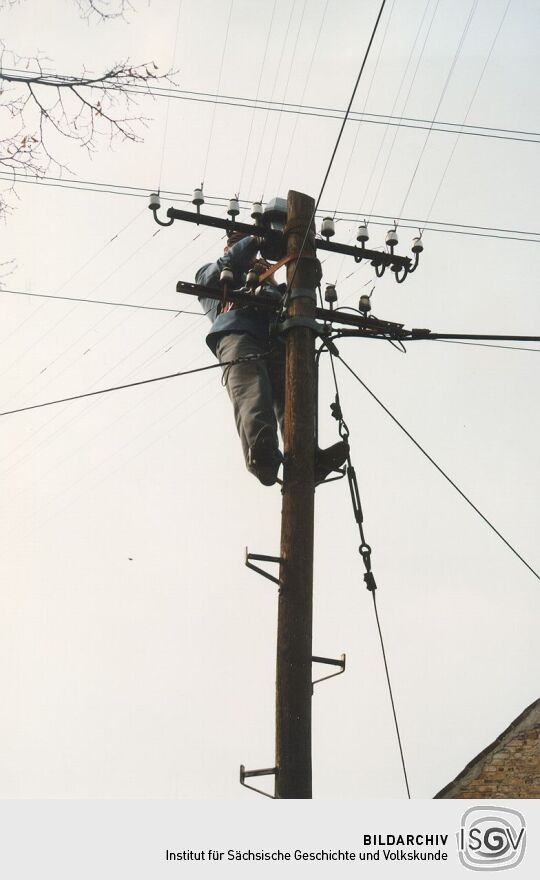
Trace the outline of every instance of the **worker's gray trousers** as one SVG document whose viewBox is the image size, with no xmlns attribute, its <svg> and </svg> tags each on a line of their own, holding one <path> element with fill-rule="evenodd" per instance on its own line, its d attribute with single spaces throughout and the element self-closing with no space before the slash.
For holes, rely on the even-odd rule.
<svg viewBox="0 0 540 880">
<path fill-rule="evenodd" d="M 233 405 L 236 424 L 243 450 L 246 463 L 249 469 L 249 451 L 261 433 L 268 435 L 275 441 L 276 452 L 279 456 L 279 444 L 277 432 L 278 423 L 283 435 L 285 371 L 285 344 L 279 339 L 270 344 L 245 333 L 228 333 L 219 339 L 216 349 L 216 354 L 221 364 L 241 357 L 268 354 L 260 359 L 231 366 L 223 366 L 223 380 Z"/>
</svg>

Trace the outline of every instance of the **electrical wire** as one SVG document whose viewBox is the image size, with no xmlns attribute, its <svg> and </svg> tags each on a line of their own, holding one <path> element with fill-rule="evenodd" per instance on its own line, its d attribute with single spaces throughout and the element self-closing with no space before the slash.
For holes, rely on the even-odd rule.
<svg viewBox="0 0 540 880">
<path fill-rule="evenodd" d="M 399 132 L 403 125 L 404 116 L 418 72 L 423 59 L 425 50 L 439 6 L 440 0 L 436 0 L 416 64 L 403 105 L 402 109 L 384 165 L 380 174 L 378 184 L 373 197 L 369 213 L 372 214 L 383 182 L 386 177 L 386 171 L 393 153 Z M 407 66 L 402 78 L 391 113 L 393 113 L 399 97 L 415 47 L 418 38 L 426 15 L 430 0 L 428 0 L 411 52 Z M 376 158 L 360 203 L 363 203 L 374 175 L 378 159 Z M 381 144 L 381 149 L 389 129 L 389 125 L 387 125 Z"/>
<path fill-rule="evenodd" d="M 285 28 L 285 32 L 277 65 L 271 92 L 271 98 L 273 99 L 275 92 L 283 60 L 288 39 L 291 28 L 291 24 L 297 0 L 293 0 L 291 7 L 288 21 Z M 255 160 L 253 163 L 251 176 L 248 188 L 249 193 L 253 192 L 253 183 L 258 166 L 262 148 L 265 139 L 269 116 L 269 108 L 266 108 L 265 116 Z M 291 64 L 294 59 L 294 55 L 291 60 Z M 268 160 L 266 166 L 268 172 Z"/>
<path fill-rule="evenodd" d="M 307 0 L 304 0 L 303 6 L 301 12 L 295 38 L 283 94 L 283 100 L 280 108 L 284 107 L 287 94 L 290 82 L 292 71 L 296 57 L 299 38 L 306 11 Z M 276 147 L 284 114 L 280 113 L 275 127 L 273 140 L 269 159 L 266 165 L 266 174 L 262 190 L 264 194 L 267 190 L 267 188 L 270 172 L 273 162 Z"/>
<path fill-rule="evenodd" d="M 302 115 L 323 118 L 342 118 L 343 108 L 328 107 L 313 105 L 304 105 L 302 99 L 299 104 L 259 99 L 255 105 L 254 99 L 244 96 L 217 95 L 210 93 L 184 90 L 129 86 L 124 88 L 123 92 L 167 98 L 171 98 L 198 103 L 215 103 L 216 99 L 219 105 L 275 112 L 282 114 Z M 466 126 L 462 134 L 474 136 L 510 140 L 527 143 L 540 143 L 540 132 L 511 129 L 501 127 L 470 124 Z M 432 120 L 414 117 L 398 116 L 370 112 L 363 115 L 358 111 L 351 110 L 349 122 L 385 125 L 408 128 L 417 128 L 425 130 L 431 125 Z M 435 120 L 433 130 L 450 133 L 460 129 L 460 123 Z M 77 82 L 77 77 L 59 77 L 59 79 Z M 115 87 L 101 84 L 99 88 L 112 89 Z M 25 82 L 28 78 L 22 76 L 20 81 Z"/>
<path fill-rule="evenodd" d="M 187 375 L 203 372 L 225 366 L 229 366 L 260 359 L 268 355 L 262 354 L 222 362 L 188 370 L 151 378 L 121 385 L 114 386 L 54 400 L 31 405 L 8 411 L 0 412 L 0 417 L 16 414 L 47 407 L 62 403 L 72 402 L 81 399 L 158 382 Z"/>
<path fill-rule="evenodd" d="M 175 314 L 164 326 L 160 327 L 146 339 L 113 365 L 98 377 L 93 384 L 93 387 L 98 382 L 104 379 L 116 370 L 116 368 L 135 352 L 148 342 L 158 333 L 162 332 L 171 322 L 177 318 Z M 66 407 L 64 409 L 54 415 L 48 421 L 33 432 L 28 440 L 31 440 L 45 429 L 65 411 Z M 6 470 L 6 474 L 10 470 L 19 466 L 31 457 L 36 448 L 32 449 L 16 461 L 11 467 Z M 53 438 L 61 431 L 65 430 L 66 424 L 65 422 L 37 446 L 39 450 L 44 444 L 49 442 Z M 194 321 L 190 325 L 187 331 L 180 333 L 174 340 L 171 347 L 173 347 L 178 341 L 182 339 L 198 325 L 198 322 Z M 129 372 L 126 378 L 128 378 L 134 374 L 136 370 L 141 369 L 147 364 L 149 360 L 153 360 L 160 355 L 155 353 L 151 357 L 146 359 Z M 206 248 L 202 253 L 197 255 L 184 269 L 188 269 L 197 261 L 209 251 L 213 244 L 211 246 Z M 67 422 L 67 424 L 71 424 L 74 420 L 78 419 L 94 404 L 99 401 L 92 401 L 88 407 L 80 412 L 74 417 Z M 54 378 L 56 379 L 73 365 L 69 364 Z M 162 290 L 169 282 L 166 282 L 154 295 L 148 299 L 151 299 Z M 9 453 L 2 458 L 2 462 L 8 458 L 13 453 Z M 169 262 L 177 257 L 179 253 L 175 253 Z M 92 391 L 92 385 L 90 389 Z"/>
<path fill-rule="evenodd" d="M 478 225 L 457 223 L 404 217 L 397 215 L 364 214 L 373 225 L 385 225 L 396 220 L 402 228 L 421 228 L 427 231 L 471 235 L 494 238 L 540 243 L 540 232 L 494 227 L 486 227 Z M 357 212 L 340 211 L 337 220 L 347 220 L 351 217 L 357 218 Z M 327 214 L 322 208 L 317 215 L 321 217 Z M 494 233 L 508 233 L 508 235 L 498 235 Z M 524 236 L 537 236 L 537 238 L 529 238 Z"/>
<path fill-rule="evenodd" d="M 316 38 L 313 47 L 300 100 L 299 110 L 289 112 L 295 112 L 295 119 L 284 160 L 282 164 L 282 171 L 277 190 L 280 193 L 282 184 L 288 166 L 289 160 L 296 134 L 299 118 L 301 114 L 304 100 L 312 70 L 322 31 L 329 3 L 329 0 L 326 0 Z"/>
<path fill-rule="evenodd" d="M 117 367 L 149 340 L 146 339 L 114 365 L 108 369 L 97 378 L 89 390 L 95 387 L 96 383 L 104 379 L 116 370 Z M 57 412 L 47 421 L 34 431 L 25 442 L 26 443 L 32 440 L 43 431 L 47 429 L 52 422 L 59 418 L 67 407 Z M 16 461 L 6 472 L 18 467 L 31 457 L 35 450 L 35 446 Z M 47 443 L 59 433 L 65 429 L 65 422 L 51 434 L 50 434 L 38 445 L 37 449 L 40 449 L 46 443 Z M 207 253 L 210 248 L 206 248 L 202 253 L 197 255 L 184 269 L 187 269 Z M 168 326 L 171 321 L 176 319 L 178 315 L 173 315 L 172 319 L 169 319 L 164 326 L 161 326 L 158 330 L 151 334 L 150 339 L 159 332 L 161 332 Z M 128 375 L 126 378 L 130 378 L 137 369 L 142 368 L 147 362 L 148 359 L 137 365 Z M 89 407 L 81 411 L 73 418 L 69 420 L 67 424 L 71 424 L 72 421 L 79 418 L 86 412 Z M 57 379 L 73 365 L 69 363 L 61 372 L 53 378 Z M 148 299 L 151 299 L 161 291 L 169 282 L 167 281 Z M 13 453 L 9 452 L 1 459 L 1 463 L 12 456 Z M 177 252 L 167 261 L 166 265 L 178 256 Z M 190 325 L 193 329 L 199 323 L 194 320 Z M 90 407 L 98 401 L 94 401 L 89 404 Z M 183 333 L 179 335 L 177 338 L 182 338 Z M 52 383 L 50 382 L 43 387 L 47 387 Z M 19 450 L 21 444 L 18 444 L 17 451 Z M 32 379 L 28 384 L 32 384 Z M 149 279 L 147 278 L 143 283 Z M 100 341 L 103 341 L 103 337 Z"/>
<path fill-rule="evenodd" d="M 40 372 L 41 375 L 46 372 L 66 355 L 70 351 L 76 347 L 81 340 L 91 334 L 105 321 L 117 311 L 117 306 L 113 305 L 109 310 L 74 339 L 69 344 L 64 350 L 56 355 Z M 95 287 L 91 290 L 96 290 L 138 253 L 153 237 L 144 242 L 142 246 L 128 257 L 123 263 L 118 266 L 103 280 Z M 201 236 L 199 232 L 195 237 L 188 242 L 178 251 L 173 254 L 170 260 L 163 265 L 165 265 L 175 259 L 197 239 Z M 38 342 L 46 336 L 68 317 L 74 309 L 70 309 L 54 326 L 44 333 Z M 142 287 L 151 279 L 153 279 L 155 272 L 151 272 L 148 276 L 139 283 L 131 292 L 133 294 Z M 102 342 L 114 331 L 110 330 L 88 349 L 84 352 L 83 356 L 94 347 Z M 169 282 L 167 282 L 154 293 L 145 301 L 145 305 L 157 296 Z M 62 369 L 54 378 L 56 379 L 73 366 L 73 361 Z M 12 394 L 10 399 L 34 381 L 32 378 L 27 383 Z M 127 319 L 128 320 L 133 317 L 133 310 L 131 314 Z M 75 308 L 79 308 L 78 304 Z"/>
<path fill-rule="evenodd" d="M 409 55 L 391 110 L 392 115 L 395 109 L 408 71 L 412 60 L 416 45 L 418 41 L 431 0 L 426 0 L 424 11 L 417 29 L 416 34 Z M 360 201 L 360 205 L 364 205 L 364 200 L 369 189 L 380 156 L 384 147 L 384 144 L 389 131 L 389 125 L 386 126 L 374 159 L 369 176 Z M 336 284 L 338 284 L 342 273 L 345 260 L 345 255 L 343 255 L 338 267 L 336 274 Z M 352 231 L 347 243 L 350 243 L 353 237 Z M 394 142 L 397 135 L 397 129 L 394 136 Z M 358 214 L 357 223 L 359 219 L 361 215 Z M 335 219 L 337 212 L 334 212 Z"/>
<path fill-rule="evenodd" d="M 123 454 L 120 463 L 113 470 L 109 470 L 97 480 L 92 482 L 85 492 L 93 491 L 106 480 L 108 481 L 120 470 L 128 465 L 156 443 L 190 419 L 201 410 L 215 400 L 222 393 L 219 388 L 216 393 L 207 398 L 198 406 L 187 414 L 183 414 L 181 418 L 140 449 L 127 459 Z M 97 470 L 112 458 L 119 455 L 137 440 L 165 418 L 169 416 L 186 403 L 190 398 L 199 393 L 200 388 L 178 401 L 166 414 L 160 416 L 136 435 L 104 458 L 92 469 L 91 473 Z M 54 503 L 80 483 L 88 476 L 88 471 L 72 483 L 52 499 Z M 52 514 L 51 519 L 63 513 L 73 505 L 84 492 L 80 492 L 63 507 Z M 121 418 L 133 411 L 131 407 Z M 211 383 L 204 383 L 203 388 Z M 46 508 L 49 510 L 49 501 Z"/>
<path fill-rule="evenodd" d="M 63 296 L 58 296 L 54 294 L 47 294 L 16 290 L 7 288 L 0 288 L 0 294 L 8 294 L 40 298 L 70 302 L 84 303 L 88 303 L 96 305 L 107 305 L 115 308 L 120 307 L 134 309 L 145 310 L 202 316 L 202 313 L 161 307 L 148 306 L 122 302 L 102 301 L 98 300 Z"/>
<path fill-rule="evenodd" d="M 160 192 L 163 170 L 168 130 L 170 106 L 170 96 L 168 96 L 167 100 L 165 122 L 161 156 L 157 191 Z M 179 32 L 180 19 L 183 6 L 183 0 L 179 0 L 174 44 L 173 49 L 173 58 L 171 67 L 174 66 L 174 62 L 176 57 Z"/>
<path fill-rule="evenodd" d="M 1 375 L 3 376 L 15 367 L 26 355 L 35 350 L 36 346 L 59 326 L 74 312 L 78 309 L 80 304 L 76 303 L 73 307 L 63 314 L 53 326 L 48 328 L 37 340 L 35 340 L 8 365 Z M 154 236 L 152 234 L 138 249 L 133 252 L 119 265 L 101 282 L 91 289 L 90 293 L 97 289 L 117 271 L 121 268 L 130 260 L 139 253 L 140 249 L 146 245 Z M 67 281 L 61 288 L 66 287 Z M 44 303 L 38 308 L 41 308 L 46 304 Z"/>
<path fill-rule="evenodd" d="M 391 705 L 394 721 L 402 766 L 408 799 L 411 799 L 409 783 L 405 762 L 400 732 L 395 705 L 389 671 L 384 641 L 378 611 L 376 599 L 376 590 L 370 590 L 372 597 L 375 616 L 380 642 Z"/>
<path fill-rule="evenodd" d="M 36 346 L 66 320 L 74 312 L 80 307 L 80 303 L 76 303 L 73 307 L 61 316 L 58 321 L 50 327 L 36 340 L 26 349 L 15 358 L 7 368 L 3 371 L 2 375 L 4 375 L 20 362 L 30 351 L 34 351 Z M 117 272 L 121 269 L 132 259 L 139 254 L 142 249 L 154 238 L 156 233 L 154 233 L 133 251 L 129 255 L 126 259 L 116 266 L 103 280 L 93 287 L 90 293 L 96 290 L 105 283 Z M 106 318 L 108 313 L 88 329 L 85 330 L 78 339 L 69 346 L 68 350 Z M 62 357 L 65 351 L 55 357 L 44 369 L 48 369 Z M 110 311 L 114 311 L 114 306 Z"/>
<path fill-rule="evenodd" d="M 132 219 L 110 238 L 87 260 L 74 272 L 56 289 L 55 294 L 57 294 L 62 290 L 76 277 L 85 269 L 99 256 L 104 252 L 106 248 L 116 240 L 144 213 L 144 209 L 135 214 Z M 2 345 L 6 342 L 28 321 L 37 315 L 45 305 L 43 302 L 34 309 L 31 315 L 25 317 L 7 336 L 2 339 Z"/>
<path fill-rule="evenodd" d="M 370 214 L 364 215 L 375 225 L 387 225 L 375 219 L 396 221 L 404 228 L 415 228 L 422 227 L 433 232 L 451 233 L 534 243 L 540 243 L 540 232 L 511 229 L 502 229 L 495 227 L 487 227 L 470 224 L 460 224 L 444 221 L 429 221 L 432 225 L 426 227 L 426 220 L 405 218 L 393 213 L 388 215 Z M 39 186 L 55 186 L 61 188 L 90 192 L 96 192 L 122 196 L 148 198 L 149 188 L 126 185 L 122 186 L 94 181 L 80 181 L 76 184 L 57 178 L 45 176 L 38 179 L 23 175 L 15 176 L 15 182 Z M 162 191 L 161 197 L 191 205 L 191 194 L 173 191 Z M 223 197 L 211 196 L 206 198 L 206 204 L 216 207 L 225 207 L 229 201 Z M 340 210 L 336 219 L 358 218 L 358 212 Z M 334 209 L 320 210 L 315 216 L 332 215 Z M 507 235 L 498 235 L 491 233 L 491 229 L 510 233 Z M 239 199 L 241 206 L 248 207 L 252 204 L 246 200 Z M 467 230 L 488 230 L 481 233 Z M 538 238 L 523 237 L 528 235 L 538 236 Z M 0 180 L 6 176 L 0 171 Z M 434 224 L 445 228 L 434 228 Z M 13 179 L 14 175 L 9 175 L 9 180 Z"/>
<path fill-rule="evenodd" d="M 458 61 L 464 44 L 469 31 L 472 20 L 476 12 L 478 6 L 479 0 L 473 0 L 469 13 L 449 70 L 434 113 L 432 122 L 428 130 L 410 181 L 401 206 L 399 214 L 403 213 L 428 143 L 430 138 L 437 115 L 446 94 L 449 84 Z"/>
<path fill-rule="evenodd" d="M 411 798 L 407 771 L 391 681 L 384 642 L 375 595 L 377 587 L 371 569 L 371 549 L 365 540 L 362 507 L 354 469 L 351 464 L 350 452 L 347 461 L 347 471 L 351 471 L 354 476 L 348 473 L 351 494 L 355 516 L 359 529 L 361 542 L 360 551 L 363 556 L 367 574 L 363 577 L 367 587 L 373 598 L 375 616 L 381 647 L 386 677 L 402 767 L 408 799 Z M 334 417 L 338 419 L 340 427 L 340 437 L 348 442 L 349 431 L 343 418 L 339 389 L 332 350 L 328 348 L 335 391 L 335 403 L 332 409 Z M 363 547 L 366 555 L 363 554 Z"/>
<path fill-rule="evenodd" d="M 378 53 L 364 101 L 361 112 L 362 116 L 364 114 L 372 89 L 375 77 L 378 69 L 381 56 L 386 40 L 387 33 L 391 22 L 395 6 L 395 0 L 393 0 L 386 23 Z M 345 169 L 341 185 L 336 201 L 336 209 L 333 216 L 335 218 L 348 175 L 358 139 L 361 129 L 361 125 L 358 125 L 348 159 Z"/>
<path fill-rule="evenodd" d="M 540 580 L 540 576 L 524 558 L 490 521 L 436 462 L 422 446 L 390 411 L 375 394 L 340 355 L 338 357 L 345 367 L 357 380 L 368 393 L 400 429 L 411 441 L 436 469 L 499 538 L 507 547 L 526 567 L 536 578 Z"/>
<path fill-rule="evenodd" d="M 465 341 L 463 340 L 437 339 L 433 341 L 452 344 L 467 345 L 482 347 L 486 347 L 498 349 L 525 351 L 540 353 L 540 348 L 532 348 L 517 346 L 509 346 L 486 343 Z"/>
<path fill-rule="evenodd" d="M 310 221 L 307 226 L 295 265 L 291 280 L 288 284 L 288 292 L 290 293 L 296 274 L 300 259 L 304 249 L 321 199 L 337 152 L 350 111 L 372 46 L 384 8 L 386 4 L 386 0 L 382 0 L 381 5 L 370 38 L 351 96 L 350 100 L 341 125 L 319 193 L 317 200 L 314 207 Z"/>
<path fill-rule="evenodd" d="M 253 108 L 248 136 L 246 144 L 246 148 L 242 165 L 238 190 L 238 195 L 241 191 L 241 189 L 250 146 L 256 107 L 258 104 L 261 82 L 266 61 L 271 33 L 277 4 L 277 0 L 274 0 L 270 21 L 267 32 L 264 52 L 260 70 L 255 101 Z"/>
<path fill-rule="evenodd" d="M 427 221 L 429 222 L 430 217 L 442 187 L 462 133 L 463 127 L 467 121 L 469 115 L 477 95 L 495 46 L 507 15 L 512 0 L 508 0 L 494 37 L 491 43 L 488 53 L 477 81 L 470 100 L 463 120 L 463 124 L 458 132 L 447 161 L 427 214 Z"/>
<path fill-rule="evenodd" d="M 230 26 L 234 3 L 234 0 L 230 0 L 230 4 L 223 47 L 218 77 L 218 81 L 215 98 L 213 105 L 210 130 L 207 147 L 202 176 L 202 187 L 206 178 L 207 168 L 213 135 L 216 114 L 217 102 L 221 86 L 221 82 L 225 56 L 229 36 Z"/>
</svg>

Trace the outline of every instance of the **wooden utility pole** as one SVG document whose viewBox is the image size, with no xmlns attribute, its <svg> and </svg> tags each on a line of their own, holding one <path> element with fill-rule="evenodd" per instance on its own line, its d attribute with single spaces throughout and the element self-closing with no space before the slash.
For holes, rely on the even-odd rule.
<svg viewBox="0 0 540 880">
<path fill-rule="evenodd" d="M 288 191 L 287 254 L 291 259 L 287 267 L 287 278 L 290 290 L 288 317 L 292 320 L 287 333 L 285 400 L 284 473 L 281 540 L 280 589 L 278 615 L 276 703 L 276 780 L 275 797 L 280 798 L 312 798 L 311 734 L 314 501 L 315 338 L 312 328 L 295 323 L 294 319 L 314 319 L 316 306 L 317 269 L 314 226 L 309 230 L 314 208 L 314 199 L 294 191 Z M 306 238 L 302 256 L 297 257 Z"/>
</svg>

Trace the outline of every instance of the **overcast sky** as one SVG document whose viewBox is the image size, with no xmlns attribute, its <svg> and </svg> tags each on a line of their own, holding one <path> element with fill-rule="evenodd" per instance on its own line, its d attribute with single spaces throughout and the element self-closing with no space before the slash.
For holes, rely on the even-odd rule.
<svg viewBox="0 0 540 880">
<path fill-rule="evenodd" d="M 1 461 L 3 491 L 0 614 L 0 796 L 6 798 L 250 798 L 238 784 L 238 766 L 269 767 L 274 763 L 274 687 L 277 597 L 274 586 L 243 567 L 243 551 L 279 554 L 280 487 L 264 488 L 246 472 L 229 402 L 218 370 L 2 418 Z M 182 0 L 135 0 L 126 20 L 87 24 L 71 1 L 22 2 L 0 12 L 3 40 L 18 55 L 45 54 L 47 70 L 76 75 L 85 68 L 99 73 L 125 58 L 173 69 L 181 90 L 260 100 L 259 109 L 161 98 L 140 98 L 134 112 L 148 119 L 141 144 L 103 142 L 91 159 L 75 143 L 55 143 L 69 186 L 20 181 L 3 233 L 2 259 L 16 261 L 0 295 L 1 411 L 213 363 L 197 301 L 174 293 L 177 279 L 192 281 L 198 266 L 219 256 L 223 243 L 217 231 L 178 222 L 161 230 L 146 207 L 150 191 L 188 193 L 203 180 L 210 211 L 225 216 L 225 198 L 268 199 L 294 188 L 317 196 L 340 127 L 339 118 L 267 112 L 267 101 L 345 109 L 380 5 L 370 0 Z M 371 304 L 377 317 L 441 332 L 538 334 L 538 143 L 518 142 L 512 131 L 539 132 L 536 55 L 540 10 L 532 0 L 389 0 L 353 106 L 356 111 L 457 124 L 456 134 L 349 121 L 321 202 L 321 214 L 338 211 L 336 240 L 349 242 L 358 217 L 410 218 L 428 228 L 419 270 L 401 286 L 387 276 L 376 282 Z M 453 490 L 344 369 L 337 373 L 358 479 L 412 797 L 430 799 L 538 695 L 538 581 Z M 375 393 L 535 569 L 540 566 L 537 534 L 538 362 L 534 352 L 431 342 L 411 342 L 405 355 L 383 341 L 344 340 L 339 351 Z M 316 494 L 314 653 L 332 658 L 347 653 L 346 674 L 317 686 L 314 698 L 314 797 L 403 798 L 405 791 L 371 600 L 367 593 L 346 481 L 320 487 Z M 324 282 L 337 282 L 339 304 L 352 306 L 373 287 L 372 269 L 330 257 L 323 264 Z M 329 366 L 323 359 L 320 394 L 320 431 L 324 443 L 337 440 Z M 8 290 L 189 310 L 192 315 L 32 298 Z M 507 130 L 508 139 L 457 134 L 462 123 Z M 398 251 L 408 253 L 417 222 L 402 221 Z M 371 246 L 382 246 L 389 223 L 370 223 Z"/>
</svg>

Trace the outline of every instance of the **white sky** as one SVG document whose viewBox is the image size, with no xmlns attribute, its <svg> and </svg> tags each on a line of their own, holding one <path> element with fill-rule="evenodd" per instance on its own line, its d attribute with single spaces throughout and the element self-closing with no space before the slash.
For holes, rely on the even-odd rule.
<svg viewBox="0 0 540 880">
<path fill-rule="evenodd" d="M 245 470 L 229 401 L 217 371 L 3 418 L 0 468 L 3 482 L 0 690 L 4 719 L 0 735 L 0 797 L 254 798 L 238 786 L 238 766 L 267 767 L 274 763 L 274 676 L 277 598 L 273 585 L 243 568 L 243 552 L 279 553 L 280 493 L 260 486 Z M 377 594 L 413 798 L 430 798 L 538 696 L 538 583 L 343 370 L 338 374 L 378 589 Z M 106 144 L 91 160 L 74 144 L 57 144 L 74 178 L 144 189 L 140 197 L 20 184 L 15 209 L 2 231 L 2 259 L 16 258 L 16 270 L 2 283 L 9 289 L 198 310 L 197 302 L 175 293 L 176 279 L 192 280 L 198 266 L 220 255 L 219 233 L 178 223 L 159 231 L 146 207 L 146 191 L 190 192 L 203 178 L 214 105 L 171 100 L 164 148 L 167 100 L 141 100 L 137 112 L 151 118 L 142 144 Z M 382 342 L 346 340 L 338 346 L 345 359 L 530 563 L 540 566 L 535 518 L 538 493 L 536 361 L 534 353 L 421 342 L 408 345 L 406 357 Z M 404 797 L 404 787 L 370 596 L 364 588 L 358 540 L 345 481 L 317 490 L 314 654 L 348 658 L 346 674 L 316 688 L 314 700 L 314 793 L 317 798 Z M 2 410 L 211 363 L 202 317 L 34 299 L 0 292 Z M 230 3 L 213 0 L 183 0 L 174 59 L 177 3 L 136 0 L 128 21 L 88 26 L 72 2 L 27 2 L 0 13 L 5 45 L 23 55 L 46 54 L 50 70 L 75 74 L 85 67 L 98 72 L 123 59 L 175 68 L 178 88 L 216 93 Z M 371 299 L 376 316 L 435 331 L 538 334 L 538 245 L 521 241 L 426 231 L 420 270 L 400 286 L 385 275 Z M 317 196 L 340 122 L 302 116 L 286 163 L 295 116 L 217 106 L 205 177 L 206 196 L 243 199 L 284 195 L 290 187 Z M 258 98 L 309 104 L 343 109 L 348 102 L 380 3 L 330 0 L 310 77 L 306 79 L 325 2 L 309 0 L 293 57 L 304 0 L 278 0 Z M 537 229 L 537 144 L 461 136 L 430 219 L 530 231 Z M 400 128 L 377 199 L 375 192 L 395 129 L 362 124 L 344 180 L 358 125 L 349 123 L 321 204 L 323 209 L 398 215 L 427 132 Z M 532 132 L 539 130 L 535 40 L 540 26 L 538 5 L 530 0 L 512 0 L 467 122 Z M 353 108 L 390 113 L 427 0 L 395 0 L 386 10 Z M 219 92 L 255 98 L 274 3 L 269 0 L 235 0 Z M 440 0 L 405 115 L 432 119 L 471 7 L 471 0 Z M 437 118 L 462 123 L 507 0 L 480 0 Z M 402 216 L 425 219 L 456 138 L 450 133 L 431 134 Z M 324 264 L 325 281 L 338 281 L 339 304 L 356 305 L 371 270 L 329 258 Z M 322 440 L 338 439 L 327 407 L 334 397 L 325 363 L 320 400 Z M 414 229 L 401 229 L 399 252 L 408 252 Z M 355 224 L 339 222 L 337 240 L 348 241 Z M 400 115 L 422 37 L 395 111 Z M 385 227 L 371 225 L 372 246 L 383 244 Z M 389 24 L 367 102 L 366 97 L 388 20 Z M 430 0 L 422 36 L 436 7 Z"/>
</svg>

